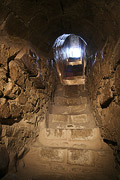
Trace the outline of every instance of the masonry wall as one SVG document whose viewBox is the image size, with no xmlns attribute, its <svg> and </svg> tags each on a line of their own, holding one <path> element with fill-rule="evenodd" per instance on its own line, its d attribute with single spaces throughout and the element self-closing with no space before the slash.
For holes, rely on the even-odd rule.
<svg viewBox="0 0 120 180">
<path fill-rule="evenodd" d="M 15 48 L 10 47 L 8 43 L 2 42 L 0 45 L 0 157 L 5 157 L 1 161 L 0 166 L 0 170 L 3 174 L 1 176 L 6 173 L 9 162 L 9 155 L 12 160 L 9 165 L 16 167 L 16 164 L 20 158 L 22 158 L 29 150 L 29 145 L 37 138 L 39 131 L 39 123 L 45 118 L 48 106 L 49 99 L 52 98 L 56 83 L 56 74 L 55 70 L 50 61 L 49 61 L 44 58 L 39 58 L 28 46 L 26 51 L 24 47 L 20 47 L 16 50 Z M 22 55 L 19 54 L 23 51 Z"/>
<path fill-rule="evenodd" d="M 120 162 L 120 111 L 120 49 L 119 51 L 120 45 L 120 39 L 119 39 L 116 44 L 112 39 L 109 39 L 106 43 L 103 49 L 103 55 L 101 58 L 101 54 L 102 53 L 98 52 L 96 57 L 96 61 L 92 67 L 91 65 L 91 69 L 88 75 L 87 81 L 87 85 L 92 105 L 94 111 L 94 115 L 97 123 L 100 128 L 102 137 L 103 137 L 104 141 L 110 145 L 114 150 L 114 152 L 116 155 L 116 159 L 119 164 Z"/>
</svg>

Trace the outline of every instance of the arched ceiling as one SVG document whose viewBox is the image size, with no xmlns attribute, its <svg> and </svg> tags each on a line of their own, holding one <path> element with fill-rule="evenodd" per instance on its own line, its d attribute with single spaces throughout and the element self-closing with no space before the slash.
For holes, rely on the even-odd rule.
<svg viewBox="0 0 120 180">
<path fill-rule="evenodd" d="M 119 11 L 120 4 L 119 0 L 112 1 L 114 0 L 16 0 L 0 0 L 0 24 L 4 26 L 0 33 L 4 31 L 9 35 L 13 37 L 18 37 L 24 39 L 28 41 L 35 47 L 41 51 L 44 55 L 49 54 L 52 46 L 56 38 L 64 33 L 72 33 L 77 34 L 84 38 L 87 42 L 89 47 L 94 51 L 102 47 L 108 36 L 112 36 L 116 41 L 120 34 L 120 9 Z"/>
</svg>

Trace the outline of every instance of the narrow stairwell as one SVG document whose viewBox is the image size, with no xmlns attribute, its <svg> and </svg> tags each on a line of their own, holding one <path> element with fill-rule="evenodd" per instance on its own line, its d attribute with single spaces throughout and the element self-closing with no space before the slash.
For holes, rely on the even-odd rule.
<svg viewBox="0 0 120 180">
<path fill-rule="evenodd" d="M 45 121 L 41 123 L 40 134 L 37 142 L 34 143 L 29 152 L 20 162 L 18 166 L 18 173 L 20 177 L 28 177 L 34 180 L 91 180 L 115 180 L 116 178 L 114 166 L 114 159 L 112 150 L 104 143 L 101 137 L 99 128 L 96 126 L 94 116 L 93 118 L 92 112 L 87 94 L 87 92 L 82 85 L 80 86 L 65 86 L 58 84 L 55 94 L 53 102 L 50 102 L 49 107 L 48 113 Z"/>
</svg>

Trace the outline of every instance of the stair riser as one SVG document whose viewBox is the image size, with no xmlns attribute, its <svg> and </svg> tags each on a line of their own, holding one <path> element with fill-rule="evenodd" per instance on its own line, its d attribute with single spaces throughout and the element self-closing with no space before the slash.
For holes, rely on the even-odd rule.
<svg viewBox="0 0 120 180">
<path fill-rule="evenodd" d="M 93 140 L 97 139 L 100 135 L 99 129 L 97 128 L 93 128 L 95 129 L 82 129 L 78 130 L 80 129 L 74 130 L 76 129 L 72 130 L 74 129 L 69 130 L 59 129 L 47 129 L 42 131 L 43 135 L 44 133 L 45 138 L 53 140 L 59 140 L 74 141 Z"/>
<path fill-rule="evenodd" d="M 96 129 L 82 130 L 62 130 L 50 129 L 44 130 L 46 129 L 41 130 L 39 138 L 39 141 L 41 145 L 48 147 L 68 148 L 85 149 L 92 149 L 97 150 L 101 148 L 102 144 L 102 140 L 100 138 L 100 133 L 98 128 L 94 128 Z"/>
<path fill-rule="evenodd" d="M 86 109 L 86 104 L 81 104 L 83 105 L 75 106 L 59 106 L 53 105 L 50 107 L 49 108 L 49 113 L 53 114 L 51 113 L 56 114 L 78 114 Z"/>
<path fill-rule="evenodd" d="M 68 98 L 60 97 L 56 96 L 54 99 L 54 103 L 57 105 L 64 105 L 62 106 L 67 105 L 71 106 L 74 105 L 87 104 L 87 98 L 86 97 L 74 98 Z"/>
<path fill-rule="evenodd" d="M 64 115 L 56 114 L 49 114 L 48 117 L 48 126 L 49 128 L 58 129 L 85 129 L 97 127 L 95 125 L 95 121 L 94 123 L 93 118 L 91 114 L 87 114 L 73 115 L 66 115 L 62 114 Z"/>
</svg>

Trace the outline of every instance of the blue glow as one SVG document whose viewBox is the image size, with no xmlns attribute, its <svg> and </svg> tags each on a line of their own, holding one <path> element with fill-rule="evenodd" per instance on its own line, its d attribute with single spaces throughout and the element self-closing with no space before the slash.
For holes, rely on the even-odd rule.
<svg viewBox="0 0 120 180">
<path fill-rule="evenodd" d="M 64 60 L 68 58 L 68 59 L 71 58 L 80 58 L 84 56 L 85 54 L 85 50 L 87 43 L 79 36 L 72 34 L 64 34 L 60 36 L 59 36 L 54 43 L 53 46 L 54 57 L 55 61 Z"/>
<path fill-rule="evenodd" d="M 70 58 L 78 58 L 82 56 L 81 49 L 82 48 L 74 48 L 70 47 L 72 48 L 67 48 L 66 51 L 67 57 Z"/>
</svg>

